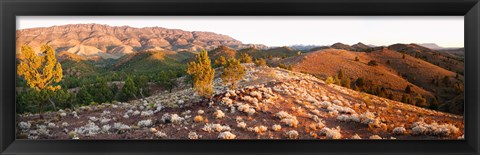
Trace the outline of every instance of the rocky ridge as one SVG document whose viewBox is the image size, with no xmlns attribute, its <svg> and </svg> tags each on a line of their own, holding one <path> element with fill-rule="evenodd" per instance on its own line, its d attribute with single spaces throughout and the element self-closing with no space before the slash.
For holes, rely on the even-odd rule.
<svg viewBox="0 0 480 155">
<path fill-rule="evenodd" d="M 112 26 L 96 24 L 72 24 L 67 25 L 17 30 L 17 52 L 19 52 L 21 45 L 27 45 L 32 46 L 37 52 L 42 44 L 47 44 L 55 48 L 59 52 L 64 51 L 87 57 L 92 57 L 111 58 L 116 59 L 126 54 L 141 51 L 197 51 L 203 49 L 211 50 L 221 45 L 227 46 L 236 49 L 251 47 L 266 48 L 266 45 L 245 44 L 226 35 L 218 34 L 210 32 L 193 31 L 193 32 L 176 29 L 170 29 L 158 27 L 153 27 L 137 28 L 126 26 Z"/>
</svg>

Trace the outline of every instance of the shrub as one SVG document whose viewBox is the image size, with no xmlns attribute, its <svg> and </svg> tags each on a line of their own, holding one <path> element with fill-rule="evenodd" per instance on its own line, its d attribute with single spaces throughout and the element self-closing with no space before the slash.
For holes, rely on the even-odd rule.
<svg viewBox="0 0 480 155">
<path fill-rule="evenodd" d="M 202 116 L 198 115 L 194 117 L 194 121 L 197 122 L 203 122 L 203 120 L 204 120 Z"/>
<path fill-rule="evenodd" d="M 191 139 L 198 139 L 199 137 L 196 132 L 189 132 L 188 134 L 188 138 Z"/>
<path fill-rule="evenodd" d="M 267 64 L 265 59 L 261 58 L 256 60 L 255 61 L 255 65 L 258 66 L 266 66 Z"/>
<path fill-rule="evenodd" d="M 236 135 L 235 135 L 229 131 L 225 131 L 227 132 L 223 132 L 219 134 L 218 138 L 221 139 L 235 139 L 236 137 Z"/>
<path fill-rule="evenodd" d="M 378 66 L 378 63 L 374 60 L 372 60 L 368 62 L 368 65 L 371 66 Z"/>
<path fill-rule="evenodd" d="M 238 124 L 237 122 L 237 127 L 244 129 L 246 128 L 246 123 L 244 122 L 239 122 Z"/>
<path fill-rule="evenodd" d="M 252 58 L 246 53 L 242 53 L 240 56 L 239 61 L 242 63 L 251 63 L 252 62 Z"/>
<path fill-rule="evenodd" d="M 341 79 L 338 78 L 338 76 L 335 76 L 334 80 L 334 84 L 337 85 L 341 86 Z"/>
<path fill-rule="evenodd" d="M 214 113 L 215 118 L 220 119 L 226 116 L 225 115 L 221 110 L 216 110 Z"/>
<path fill-rule="evenodd" d="M 273 127 L 271 127 L 273 131 L 280 131 L 281 129 L 281 125 L 275 124 L 273 125 L 271 126 Z"/>
<path fill-rule="evenodd" d="M 285 135 L 286 135 L 288 139 L 298 139 L 299 134 L 296 130 L 292 130 L 285 133 Z"/>
<path fill-rule="evenodd" d="M 424 107 L 428 106 L 426 100 L 421 94 L 417 94 L 417 96 L 415 98 L 415 105 L 419 106 Z"/>
<path fill-rule="evenodd" d="M 224 66 L 227 62 L 226 58 L 223 56 L 218 57 L 215 61 L 215 66 L 220 67 L 220 66 Z"/>
<path fill-rule="evenodd" d="M 335 82 L 333 78 L 334 77 L 328 76 L 330 77 L 327 77 L 326 81 L 325 79 L 326 84 L 331 84 Z"/>
<path fill-rule="evenodd" d="M 243 78 L 244 75 L 246 74 L 245 67 L 242 66 L 239 61 L 234 58 L 232 58 L 228 60 L 226 65 L 224 66 L 223 71 L 221 75 L 222 81 L 225 83 L 230 83 L 230 89 L 234 90 L 237 81 Z"/>
<path fill-rule="evenodd" d="M 341 133 L 339 132 L 341 131 L 340 127 L 337 126 L 337 128 L 331 129 L 327 127 L 323 128 L 320 132 L 321 134 L 326 135 L 327 139 L 341 139 L 342 137 Z"/>
<path fill-rule="evenodd" d="M 152 120 L 148 119 L 149 120 L 142 120 L 137 123 L 137 126 L 140 127 L 149 127 L 153 125 L 153 124 Z"/>
<path fill-rule="evenodd" d="M 343 87 L 350 88 L 351 84 L 351 82 L 350 78 L 345 78 L 344 81 L 343 79 L 341 84 Z"/>
</svg>

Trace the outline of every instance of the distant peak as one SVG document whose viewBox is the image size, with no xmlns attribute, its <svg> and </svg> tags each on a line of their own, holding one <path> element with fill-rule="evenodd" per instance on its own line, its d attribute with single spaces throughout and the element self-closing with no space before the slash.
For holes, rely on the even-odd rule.
<svg viewBox="0 0 480 155">
<path fill-rule="evenodd" d="M 434 43 L 417 43 L 416 45 L 422 46 L 425 47 L 432 49 L 440 49 L 444 48 Z"/>
</svg>

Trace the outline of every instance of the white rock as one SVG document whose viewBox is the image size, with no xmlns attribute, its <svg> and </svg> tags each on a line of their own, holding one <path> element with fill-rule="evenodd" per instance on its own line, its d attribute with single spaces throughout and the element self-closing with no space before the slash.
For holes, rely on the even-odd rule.
<svg viewBox="0 0 480 155">
<path fill-rule="evenodd" d="M 363 139 L 357 134 L 356 134 L 352 136 L 351 139 Z"/>
<path fill-rule="evenodd" d="M 397 135 L 401 135 L 405 134 L 406 130 L 404 127 L 397 127 L 393 129 L 393 133 Z"/>
<path fill-rule="evenodd" d="M 383 138 L 377 135 L 373 135 L 368 138 L 370 139 L 381 139 Z"/>
</svg>

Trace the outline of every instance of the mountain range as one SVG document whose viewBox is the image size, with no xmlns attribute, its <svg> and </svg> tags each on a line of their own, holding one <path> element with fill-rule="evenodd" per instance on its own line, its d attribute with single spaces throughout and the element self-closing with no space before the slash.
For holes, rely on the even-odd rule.
<svg viewBox="0 0 480 155">
<path fill-rule="evenodd" d="M 236 49 L 240 49 L 249 47 L 266 48 L 266 45 L 245 44 L 228 36 L 209 32 L 193 31 L 193 32 L 176 29 L 169 29 L 158 27 L 153 27 L 137 28 L 126 26 L 113 26 L 94 24 L 72 24 L 70 25 L 55 26 L 43 28 L 36 28 L 17 30 L 17 53 L 21 45 L 28 45 L 33 47 L 37 51 L 42 44 L 47 44 L 55 48 L 59 52 L 67 52 L 90 58 L 94 57 L 98 57 L 106 59 L 110 58 L 117 59 L 126 54 L 143 51 L 198 51 L 202 49 L 210 50 L 221 45 Z"/>
</svg>

